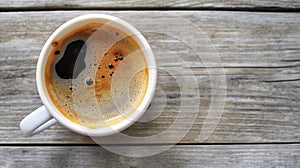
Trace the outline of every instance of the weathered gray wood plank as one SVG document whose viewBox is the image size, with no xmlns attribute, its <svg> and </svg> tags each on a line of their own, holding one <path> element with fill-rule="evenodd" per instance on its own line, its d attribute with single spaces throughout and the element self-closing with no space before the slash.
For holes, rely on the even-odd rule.
<svg viewBox="0 0 300 168">
<path fill-rule="evenodd" d="M 221 167 L 219 168 L 228 167 L 298 167 L 300 163 L 300 145 L 228 145 L 224 146 L 220 145 L 208 145 L 210 146 L 192 145 L 186 146 L 176 146 L 167 151 L 155 156 L 140 158 L 134 158 L 122 156 L 112 153 L 100 147 L 38 147 L 2 147 L 0 150 L 0 162 L 1 166 L 10 168 L 33 167 L 39 167 L 43 168 L 54 167 L 121 167 L 173 167 Z"/>
<path fill-rule="evenodd" d="M 84 8 L 121 8 L 119 9 L 126 8 L 174 8 L 178 7 L 185 8 L 290 8 L 294 9 L 300 7 L 300 2 L 297 0 L 279 0 L 275 1 L 269 0 L 251 0 L 253 1 L 245 0 L 229 0 L 225 1 L 219 0 L 206 1 L 202 0 L 169 0 L 165 1 L 153 0 L 149 1 L 135 0 L 127 0 L 123 1 L 119 0 L 110 1 L 100 0 L 96 1 L 74 0 L 66 0 L 62 1 L 58 0 L 49 1 L 45 0 L 36 1 L 32 0 L 21 0 L 23 1 L 15 0 L 11 0 L 7 1 L 0 1 L 0 9 L 16 9 L 20 8 L 25 9 L 32 9 L 36 8 L 41 9 L 53 9 L 60 8 L 58 9 L 79 8 L 77 9 Z"/>
<path fill-rule="evenodd" d="M 271 13 L 195 11 L 184 12 L 132 11 L 119 12 L 115 11 L 104 11 L 106 13 L 121 17 L 134 25 L 141 30 L 154 48 L 158 64 L 166 67 L 181 68 L 181 62 L 171 61 L 174 52 L 193 67 L 192 70 L 196 77 L 201 95 L 199 115 L 193 127 L 181 143 L 196 143 L 206 115 L 211 99 L 210 81 L 205 67 L 201 61 L 197 60 L 190 49 L 185 47 L 181 42 L 168 36 L 152 33 L 168 26 L 168 22 L 159 21 L 159 15 L 177 15 L 188 19 L 205 32 L 221 56 L 227 77 L 227 99 L 223 115 L 217 128 L 205 143 L 233 143 L 256 142 L 299 142 L 300 134 L 299 74 L 300 42 L 300 13 Z M 1 52 L 0 63 L 0 136 L 0 143 L 4 144 L 11 143 L 94 143 L 89 138 L 75 134 L 58 125 L 34 137 L 28 138 L 22 137 L 19 130 L 19 123 L 22 118 L 41 105 L 41 101 L 36 90 L 35 77 L 35 71 L 37 59 L 43 44 L 54 30 L 65 21 L 79 15 L 89 13 L 104 13 L 97 11 L 72 11 L 64 12 L 30 12 L 0 13 L 0 48 Z M 159 74 L 160 87 L 169 88 L 168 93 L 173 94 L 167 107 L 166 113 L 156 120 L 148 124 L 137 124 L 125 131 L 131 135 L 153 135 L 167 128 L 173 122 L 178 110 L 178 89 L 172 83 L 168 74 Z M 193 94 L 193 88 L 183 90 L 183 94 Z M 165 137 L 161 142 L 171 142 L 175 137 Z M 173 131 L 175 136 L 183 133 L 179 127 Z M 180 27 L 175 27 L 173 31 L 190 31 Z M 158 94 L 153 101 L 160 102 L 162 94 Z M 184 113 L 189 114 L 189 109 L 187 108 Z M 155 106 L 160 107 L 159 102 Z M 199 47 L 204 48 L 200 43 Z"/>
</svg>

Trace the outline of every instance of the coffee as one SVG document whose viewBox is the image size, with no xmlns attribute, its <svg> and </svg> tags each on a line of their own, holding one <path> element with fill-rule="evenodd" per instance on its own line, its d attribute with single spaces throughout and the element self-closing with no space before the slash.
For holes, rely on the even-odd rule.
<svg viewBox="0 0 300 168">
<path fill-rule="evenodd" d="M 134 111 L 138 108 L 144 97 L 147 90 L 148 80 L 148 73 L 147 62 L 143 50 L 139 45 L 135 39 L 135 35 L 127 34 L 118 28 L 110 24 L 94 22 L 78 27 L 59 39 L 52 42 L 53 48 L 46 64 L 45 77 L 46 88 L 51 100 L 58 110 L 68 119 L 78 124 L 91 128 L 97 128 L 121 122 Z"/>
</svg>

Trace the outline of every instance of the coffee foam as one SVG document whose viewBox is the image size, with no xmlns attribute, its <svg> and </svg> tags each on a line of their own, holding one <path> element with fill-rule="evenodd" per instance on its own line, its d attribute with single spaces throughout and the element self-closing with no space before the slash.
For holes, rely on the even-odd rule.
<svg viewBox="0 0 300 168">
<path fill-rule="evenodd" d="M 67 35 L 54 43 L 52 54 L 50 55 L 46 69 L 46 79 L 47 89 L 51 98 L 56 106 L 62 114 L 74 122 L 92 128 L 97 128 L 123 119 L 136 109 L 141 102 L 146 92 L 148 81 L 148 72 L 146 60 L 141 49 L 132 36 L 130 36 L 116 28 L 106 24 L 97 23 L 93 23 L 81 27 L 71 32 Z M 85 62 L 86 66 L 75 79 L 61 79 L 56 73 L 54 69 L 55 64 L 60 60 L 64 53 L 67 45 L 75 40 L 84 40 L 87 47 Z M 122 60 L 114 60 L 116 56 L 122 58 Z M 56 50 L 60 51 L 59 56 L 55 55 Z M 111 62 L 114 67 L 108 67 Z M 89 84 L 86 83 L 88 78 Z"/>
</svg>

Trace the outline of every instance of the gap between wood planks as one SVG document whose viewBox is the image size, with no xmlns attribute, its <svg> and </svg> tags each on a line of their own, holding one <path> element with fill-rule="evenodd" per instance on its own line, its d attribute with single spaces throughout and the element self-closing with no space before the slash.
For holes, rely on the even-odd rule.
<svg viewBox="0 0 300 168">
<path fill-rule="evenodd" d="M 179 11 L 177 10 L 191 11 L 195 10 L 200 11 L 230 11 L 235 12 L 233 11 L 242 12 L 269 12 L 296 13 L 300 13 L 300 8 L 291 8 L 269 7 L 237 7 L 239 8 L 231 7 L 112 7 L 89 7 L 63 6 L 61 7 L 46 7 L 48 8 L 42 7 L 15 7 L 17 8 L 11 7 L 0 7 L 0 12 L 22 12 L 26 11 L 30 12 L 39 11 L 71 11 L 78 10 L 82 11 L 89 10 L 93 10 L 114 11 L 125 10 L 140 11 Z"/>
<path fill-rule="evenodd" d="M 241 146 L 246 145 L 300 145 L 300 142 L 273 142 L 267 143 L 269 142 L 263 143 L 265 142 L 261 143 L 178 143 L 174 145 L 179 146 L 187 146 L 191 145 L 208 146 L 214 146 L 233 145 L 237 145 Z M 54 143 L 56 144 L 50 143 L 38 143 L 34 144 L 22 143 L 17 143 L 13 144 L 0 144 L 1 147 L 21 147 L 26 146 L 26 147 L 45 146 L 101 146 L 97 144 L 88 144 L 70 143 L 67 144 L 63 143 Z M 171 145 L 173 144 L 169 144 L 165 143 L 167 144 L 105 144 L 105 146 L 148 146 L 158 146 Z"/>
</svg>

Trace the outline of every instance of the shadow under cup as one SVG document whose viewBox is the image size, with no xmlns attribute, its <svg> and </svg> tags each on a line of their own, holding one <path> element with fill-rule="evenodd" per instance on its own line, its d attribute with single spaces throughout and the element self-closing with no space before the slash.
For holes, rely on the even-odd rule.
<svg viewBox="0 0 300 168">
<path fill-rule="evenodd" d="M 66 127 L 80 134 L 92 136 L 103 136 L 113 134 L 123 130 L 130 126 L 141 117 L 149 105 L 154 94 L 156 85 L 157 75 L 155 58 L 149 44 L 140 32 L 130 24 L 118 18 L 112 16 L 99 14 L 91 14 L 77 17 L 65 23 L 54 32 L 47 41 L 39 57 L 37 72 L 37 83 L 39 93 L 44 104 L 53 117 Z"/>
</svg>

